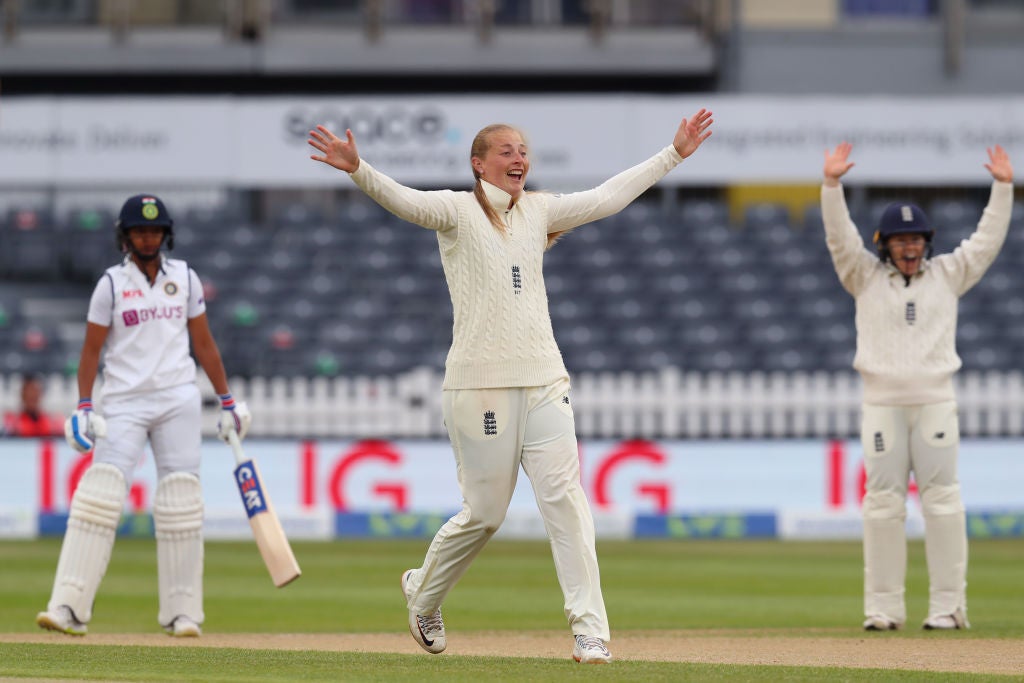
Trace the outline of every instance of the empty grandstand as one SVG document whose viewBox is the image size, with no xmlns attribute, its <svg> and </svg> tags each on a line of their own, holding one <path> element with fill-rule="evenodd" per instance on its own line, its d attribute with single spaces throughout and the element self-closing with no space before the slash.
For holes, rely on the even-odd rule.
<svg viewBox="0 0 1024 683">
<path fill-rule="evenodd" d="M 164 101 L 202 110 L 230 98 L 232 115 L 284 99 L 311 104 L 310 116 L 346 110 L 347 122 L 374 130 L 360 111 L 389 110 L 396 98 L 444 96 L 440 111 L 466 106 L 503 112 L 518 94 L 548 102 L 556 116 L 580 116 L 595 95 L 619 103 L 620 119 L 677 101 L 715 100 L 751 121 L 812 91 L 810 119 L 828 120 L 830 97 L 841 107 L 852 99 L 920 97 L 915 117 L 936 98 L 974 96 L 1021 111 L 1020 99 L 1002 95 L 1021 83 L 1021 48 L 1011 27 L 1024 25 L 1024 12 L 1015 2 L 690 1 L 370 2 L 38 2 L 6 0 L 0 49 L 0 153 L 13 160 L 41 149 L 53 168 L 0 170 L 0 407 L 13 403 L 20 373 L 48 374 L 54 403 L 70 408 L 87 300 L 98 275 L 115 261 L 112 216 L 123 196 L 141 190 L 161 192 L 176 217 L 176 256 L 188 260 L 204 280 L 212 324 L 230 374 L 244 380 L 250 403 L 310 414 L 309 423 L 256 424 L 265 435 L 442 435 L 435 393 L 451 336 L 451 313 L 434 236 L 397 219 L 340 183 L 289 181 L 291 170 L 213 169 L 234 150 L 198 145 L 170 158 L 167 174 L 146 170 L 141 188 L 127 183 L 120 153 L 137 162 L 164 143 L 159 134 L 104 129 L 101 117 L 139 97 L 151 108 Z M 622 213 L 571 233 L 547 255 L 545 273 L 555 334 L 576 384 L 580 431 L 592 436 L 844 436 L 856 433 L 857 383 L 850 367 L 854 347 L 853 302 L 838 283 L 823 239 L 815 189 L 824 141 L 810 135 L 793 146 L 814 151 L 797 171 L 757 160 L 754 175 L 743 175 L 750 144 L 782 159 L 786 141 L 740 140 L 720 119 L 722 155 L 657 188 Z M 1024 354 L 1024 204 L 1017 202 L 1007 244 L 989 273 L 962 303 L 958 333 L 967 432 L 1019 435 Z M 930 151 L 885 176 L 885 141 L 839 123 L 881 151 L 875 174 L 850 179 L 849 202 L 867 241 L 882 205 L 906 195 L 926 207 L 937 226 L 936 251 L 950 251 L 973 230 L 988 192 L 980 154 L 997 137 L 1021 158 L 1024 134 L 1000 120 L 998 130 L 980 130 L 934 146 L 958 160 L 977 149 L 974 167 L 920 181 L 916 168 L 931 165 Z M 538 189 L 574 189 L 590 182 L 584 159 L 560 168 L 550 134 L 529 125 L 553 171 L 537 160 Z M 274 125 L 244 141 L 252 155 L 315 122 L 296 114 L 294 132 Z M 642 133 L 612 134 L 615 158 L 636 161 L 651 150 Z M 468 182 L 467 140 L 452 140 L 445 149 L 459 164 L 445 173 Z M 958 104 L 938 109 L 937 135 L 957 129 Z M 95 126 L 66 124 L 70 101 L 95 114 Z M 53 126 L 20 127 L 36 108 Z M 404 181 L 418 183 L 425 161 L 413 160 Z M 821 69 L 791 69 L 812 51 Z M 411 123 L 403 118 L 379 129 L 383 138 Z M 67 160 L 66 147 L 78 142 L 82 161 Z M 389 171 L 403 173 L 402 156 L 395 154 Z M 241 121 L 246 131 L 260 131 L 259 122 Z M 995 390 L 1007 399 L 997 406 L 989 400 Z M 405 421 L 380 422 L 398 411 Z"/>
</svg>

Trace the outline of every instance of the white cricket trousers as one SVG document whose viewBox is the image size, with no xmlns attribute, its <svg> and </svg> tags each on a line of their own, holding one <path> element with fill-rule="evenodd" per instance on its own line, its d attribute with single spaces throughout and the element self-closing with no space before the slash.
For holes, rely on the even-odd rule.
<svg viewBox="0 0 1024 683">
<path fill-rule="evenodd" d="M 93 462 L 110 464 L 120 469 L 128 483 L 132 481 L 136 466 L 143 457 L 147 439 L 151 445 L 159 479 L 178 471 L 198 476 L 201 459 L 201 398 L 197 384 L 189 383 L 140 395 L 104 398 L 100 411 L 107 423 L 108 433 L 106 439 L 97 439 Z"/>
<path fill-rule="evenodd" d="M 463 497 L 462 510 L 443 525 L 430 544 L 422 567 L 412 572 L 408 581 L 409 609 L 418 614 L 431 614 L 442 605 L 444 599 L 502 523 L 514 490 L 520 464 L 529 478 L 550 541 L 557 577 L 564 596 L 564 610 L 573 633 L 611 639 L 601 590 L 593 520 L 581 482 L 574 420 L 569 398 L 569 379 L 562 379 L 544 387 L 450 390 L 443 393 L 444 417 L 456 460 L 458 481 Z"/>
<path fill-rule="evenodd" d="M 956 401 L 914 406 L 863 405 L 862 442 L 867 480 L 862 510 L 864 518 L 864 607 L 866 616 L 883 614 L 901 624 L 907 619 L 904 597 L 907 556 L 905 525 L 908 480 L 912 470 L 918 490 L 925 524 L 925 543 L 930 586 L 929 617 L 953 614 L 958 608 L 966 612 L 967 542 L 965 516 L 957 474 L 959 433 Z"/>
</svg>

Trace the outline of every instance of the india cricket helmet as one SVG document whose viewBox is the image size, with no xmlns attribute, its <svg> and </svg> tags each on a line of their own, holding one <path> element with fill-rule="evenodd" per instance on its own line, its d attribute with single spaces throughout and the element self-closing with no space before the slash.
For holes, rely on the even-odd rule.
<svg viewBox="0 0 1024 683">
<path fill-rule="evenodd" d="M 121 209 L 115 225 L 116 229 L 118 247 L 123 250 L 127 242 L 127 234 L 129 229 L 133 227 L 154 226 L 164 227 L 166 249 L 173 249 L 173 221 L 163 202 L 153 194 L 140 194 L 131 197 L 126 200 Z"/>
<path fill-rule="evenodd" d="M 889 257 L 887 242 L 890 237 L 900 234 L 919 234 L 923 236 L 928 244 L 926 257 L 931 255 L 932 243 L 934 232 L 930 222 L 923 210 L 915 204 L 904 202 L 898 202 L 888 205 L 881 215 L 878 227 L 873 238 L 880 259 L 885 260 Z"/>
</svg>

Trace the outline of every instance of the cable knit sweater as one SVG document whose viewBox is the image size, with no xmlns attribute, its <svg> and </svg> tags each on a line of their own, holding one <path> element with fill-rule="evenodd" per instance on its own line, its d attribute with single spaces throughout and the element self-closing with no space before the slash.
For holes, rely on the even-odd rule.
<svg viewBox="0 0 1024 683">
<path fill-rule="evenodd" d="M 866 249 L 862 239 L 848 212 L 842 186 L 821 188 L 821 198 L 826 240 L 837 273 L 844 288 L 856 299 L 857 346 L 853 367 L 861 373 L 864 385 L 864 403 L 875 405 L 917 405 L 954 400 L 952 377 L 962 364 L 955 347 L 959 298 L 978 282 L 998 254 L 1006 236 L 1012 210 L 1013 184 L 995 181 L 992 186 L 990 198 L 975 232 L 951 253 L 939 255 L 925 261 L 921 270 L 907 282 L 897 268 Z"/>
<path fill-rule="evenodd" d="M 593 189 L 570 194 L 524 193 L 510 210 L 511 195 L 482 180 L 485 195 L 507 227 L 504 235 L 493 227 L 471 191 L 421 191 L 403 186 L 362 160 L 351 178 L 368 195 L 399 218 L 436 231 L 454 313 L 453 341 L 446 360 L 445 389 L 544 386 L 568 375 L 553 334 L 543 276 L 542 262 L 548 234 L 567 230 L 617 213 L 683 160 L 671 145 L 651 158 L 619 174 Z"/>
</svg>

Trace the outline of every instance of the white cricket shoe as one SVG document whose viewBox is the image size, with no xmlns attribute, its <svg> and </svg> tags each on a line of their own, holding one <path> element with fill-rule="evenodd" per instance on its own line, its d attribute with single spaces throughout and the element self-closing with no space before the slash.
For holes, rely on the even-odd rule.
<svg viewBox="0 0 1024 683">
<path fill-rule="evenodd" d="M 41 612 L 37 615 L 36 620 L 37 625 L 42 628 L 67 634 L 77 636 L 84 636 L 87 632 L 87 626 L 78 620 L 69 606 L 65 605 L 61 605 L 51 610 Z"/>
<path fill-rule="evenodd" d="M 440 607 L 429 615 L 418 615 L 409 610 L 408 619 L 409 629 L 415 641 L 425 650 L 433 654 L 441 653 L 446 647 L 446 641 L 445 630 Z M 401 583 L 402 592 L 408 604 L 409 595 L 407 589 L 408 578 L 413 570 L 409 569 L 402 574 Z"/>
<path fill-rule="evenodd" d="M 969 629 L 970 625 L 962 608 L 958 608 L 951 614 L 930 616 L 924 621 L 923 628 L 926 630 L 948 630 Z"/>
<path fill-rule="evenodd" d="M 165 631 L 170 635 L 174 637 L 199 637 L 201 634 L 201 627 L 193 620 L 189 617 L 184 615 L 179 615 L 168 625 L 164 627 Z"/>
<path fill-rule="evenodd" d="M 881 631 L 896 630 L 900 628 L 900 624 L 886 615 L 882 614 L 870 615 L 864 622 L 862 627 L 867 631 Z"/>
<path fill-rule="evenodd" d="M 610 662 L 614 659 L 602 639 L 594 636 L 575 635 L 575 644 L 573 652 L 573 659 L 577 662 L 585 664 L 601 664 Z"/>
</svg>

